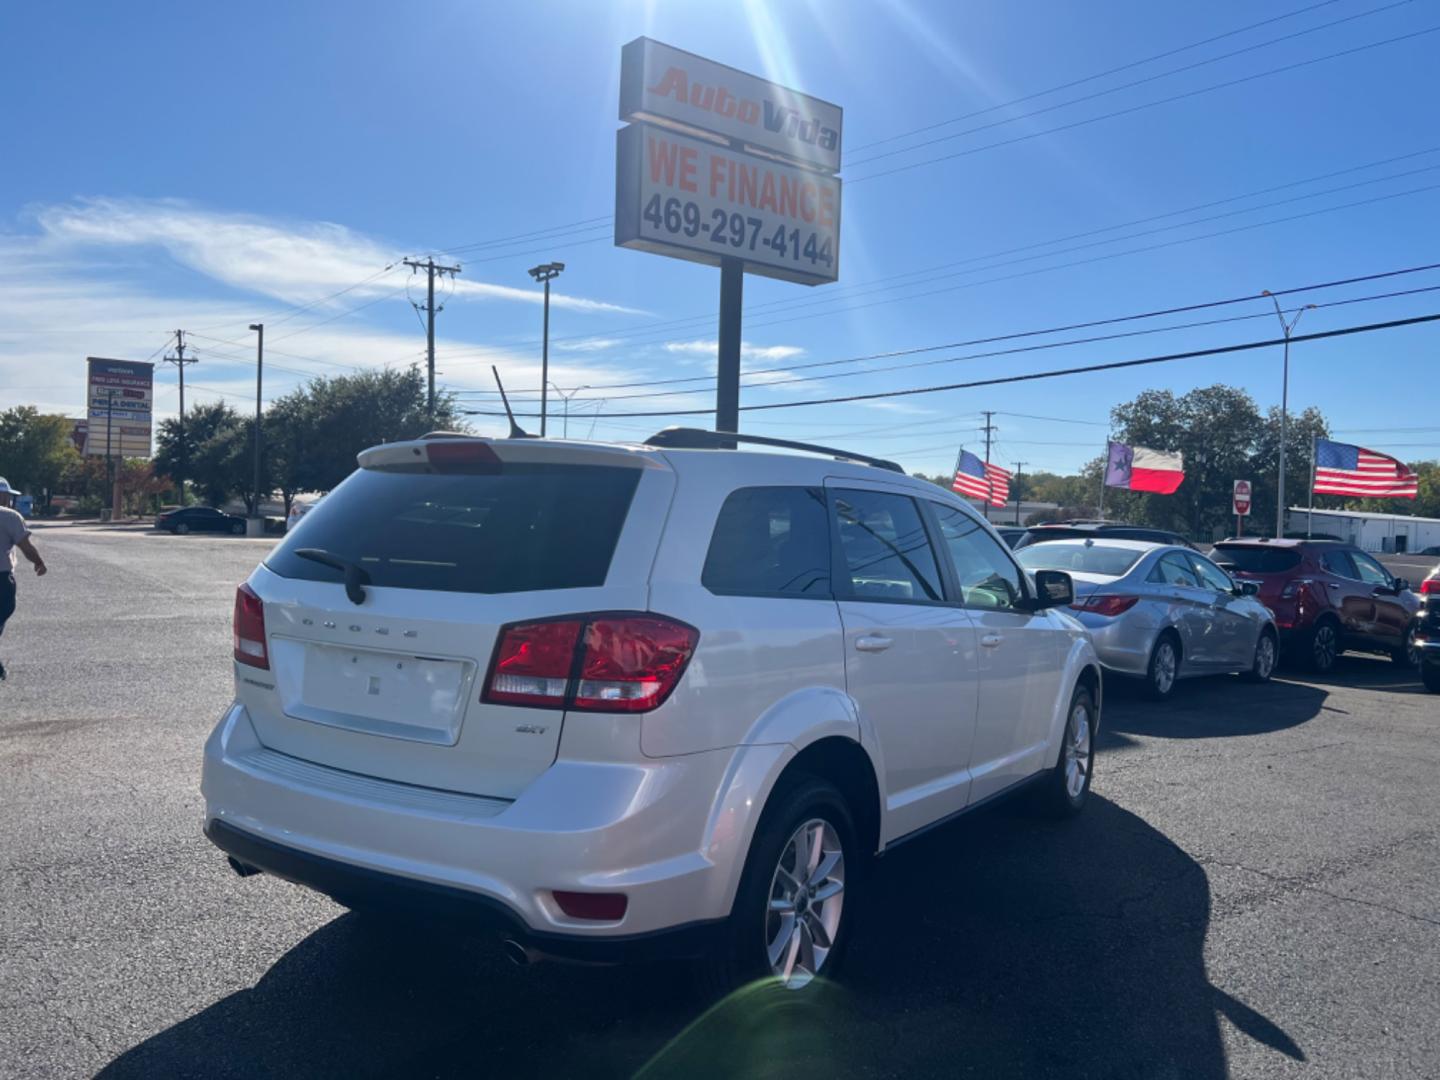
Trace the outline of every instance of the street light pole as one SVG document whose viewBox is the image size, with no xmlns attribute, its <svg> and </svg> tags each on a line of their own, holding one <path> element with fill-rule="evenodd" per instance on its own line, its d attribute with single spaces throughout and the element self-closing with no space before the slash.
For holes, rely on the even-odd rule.
<svg viewBox="0 0 1440 1080">
<path fill-rule="evenodd" d="M 1304 311 L 1314 309 L 1314 304 L 1306 305 L 1296 311 L 1293 318 L 1287 322 L 1278 300 L 1268 289 L 1261 293 L 1271 299 L 1282 328 L 1284 338 L 1283 353 L 1282 400 L 1279 452 L 1275 538 L 1280 539 L 1284 534 L 1284 517 L 1286 502 L 1285 486 L 1286 478 L 1286 448 L 1288 433 L 1288 354 L 1291 335 Z"/>
<path fill-rule="evenodd" d="M 553 386 L 559 396 L 561 396 L 564 403 L 564 415 L 562 433 L 562 437 L 568 437 L 568 410 L 570 401 L 573 396 L 582 390 L 590 388 L 588 384 L 574 388 L 567 394 L 557 383 L 551 382 L 548 385 Z"/>
<path fill-rule="evenodd" d="M 263 323 L 249 324 L 249 330 L 257 332 L 257 382 L 254 443 L 253 484 L 253 518 L 260 519 L 262 440 L 261 422 L 262 418 L 262 388 L 264 327 Z"/>
<path fill-rule="evenodd" d="M 529 269 L 528 274 L 538 282 L 544 282 L 544 305 L 542 347 L 542 371 L 540 434 L 543 438 L 546 433 L 548 374 L 548 340 L 550 297 L 550 281 L 559 275 L 565 268 L 565 263 L 552 262 Z"/>
</svg>

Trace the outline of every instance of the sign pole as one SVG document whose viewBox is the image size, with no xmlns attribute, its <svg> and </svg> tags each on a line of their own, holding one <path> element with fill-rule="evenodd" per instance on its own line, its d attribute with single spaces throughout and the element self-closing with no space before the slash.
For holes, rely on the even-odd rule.
<svg viewBox="0 0 1440 1080">
<path fill-rule="evenodd" d="M 1317 441 L 1317 437 L 1312 434 L 1312 447 L 1310 481 L 1307 511 L 1307 540 L 1311 539 L 1312 535 L 1314 490 L 1315 482 Z"/>
<path fill-rule="evenodd" d="M 739 388 L 744 264 L 740 259 L 728 257 L 721 260 L 721 273 L 716 404 L 716 431 L 738 433 Z"/>
<path fill-rule="evenodd" d="M 1101 465 L 1098 516 L 1100 520 L 1104 522 L 1104 500 L 1110 450 L 1110 440 L 1107 439 Z"/>
</svg>

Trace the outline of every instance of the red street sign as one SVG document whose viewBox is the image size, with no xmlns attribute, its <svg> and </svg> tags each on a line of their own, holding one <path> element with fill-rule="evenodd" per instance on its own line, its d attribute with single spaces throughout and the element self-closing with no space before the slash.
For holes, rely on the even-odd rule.
<svg viewBox="0 0 1440 1080">
<path fill-rule="evenodd" d="M 1233 508 L 1236 516 L 1246 516 L 1250 514 L 1252 498 L 1251 493 L 1251 482 L 1247 480 L 1235 480 L 1233 488 Z"/>
</svg>

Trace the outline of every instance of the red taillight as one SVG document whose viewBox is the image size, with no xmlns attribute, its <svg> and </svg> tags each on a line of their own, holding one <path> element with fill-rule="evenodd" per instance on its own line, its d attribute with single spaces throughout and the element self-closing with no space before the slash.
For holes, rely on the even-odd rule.
<svg viewBox="0 0 1440 1080">
<path fill-rule="evenodd" d="M 496 703 L 563 706 L 574 669 L 575 651 L 583 623 L 574 619 L 511 626 L 502 632 L 493 670 L 484 699 Z"/>
<path fill-rule="evenodd" d="M 513 625 L 502 629 L 490 678 L 481 697 L 486 702 L 610 712 L 644 712 L 655 708 L 665 700 L 678 682 L 698 642 L 698 630 L 666 617 L 646 615 L 598 615 Z"/>
<path fill-rule="evenodd" d="M 1135 596 L 1113 595 L 1094 595 L 1078 600 L 1071 605 L 1074 609 L 1107 617 L 1118 616 L 1131 608 L 1137 603 L 1139 598 Z"/>
<path fill-rule="evenodd" d="M 256 593 L 245 583 L 237 587 L 233 615 L 233 651 L 235 661 L 253 667 L 269 670 L 266 640 L 263 603 Z"/>
<path fill-rule="evenodd" d="M 1422 595 L 1440 595 L 1440 577 L 1428 577 L 1421 582 L 1419 590 Z"/>
<path fill-rule="evenodd" d="M 1300 578 L 1288 580 L 1282 590 L 1281 595 L 1281 599 L 1293 599 L 1297 597 L 1313 583 L 1310 579 Z"/>
<path fill-rule="evenodd" d="M 588 893 L 556 890 L 551 893 L 564 914 L 571 918 L 598 921 L 618 921 L 625 916 L 628 906 L 628 896 L 622 893 Z"/>
</svg>

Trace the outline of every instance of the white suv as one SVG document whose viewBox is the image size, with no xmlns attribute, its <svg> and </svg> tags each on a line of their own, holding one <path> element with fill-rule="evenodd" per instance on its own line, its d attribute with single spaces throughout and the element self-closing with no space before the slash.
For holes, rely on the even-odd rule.
<svg viewBox="0 0 1440 1080">
<path fill-rule="evenodd" d="M 1100 707 L 1101 669 L 1082 626 L 1061 609 L 1072 597 L 1067 575 L 1045 570 L 1028 579 L 993 530 L 957 497 L 883 462 L 802 444 L 835 457 L 726 449 L 738 437 L 674 428 L 641 445 L 441 436 L 378 447 L 238 589 L 234 612 L 235 699 L 204 748 L 206 832 L 242 876 L 260 870 L 315 888 L 356 909 L 433 904 L 506 936 L 512 954 L 606 961 L 640 957 L 696 958 L 719 985 L 770 974 L 796 989 L 838 966 L 855 918 L 852 895 L 872 856 L 993 798 L 1027 788 L 1059 814 L 1076 813 L 1087 800 Z"/>
</svg>

